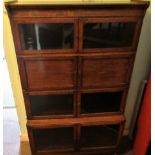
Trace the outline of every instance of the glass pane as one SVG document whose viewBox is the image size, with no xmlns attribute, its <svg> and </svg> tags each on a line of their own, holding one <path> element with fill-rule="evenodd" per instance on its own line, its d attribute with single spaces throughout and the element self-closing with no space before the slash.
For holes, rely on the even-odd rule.
<svg viewBox="0 0 155 155">
<path fill-rule="evenodd" d="M 80 142 L 81 147 L 98 147 L 111 146 L 116 144 L 117 142 L 118 133 L 119 129 L 119 125 L 97 125 L 95 126 L 87 126 L 81 127 L 81 144 Z"/>
<path fill-rule="evenodd" d="M 95 113 L 112 112 L 118 112 L 120 111 L 120 107 L 122 96 L 122 92 L 113 92 L 109 93 L 90 93 L 82 94 L 81 99 L 81 112 L 82 114 L 91 113 Z"/>
<path fill-rule="evenodd" d="M 30 100 L 32 115 L 35 116 L 41 116 L 54 115 L 69 114 L 73 114 L 73 95 L 68 94 L 66 95 L 52 95 L 36 96 L 30 96 Z"/>
<path fill-rule="evenodd" d="M 68 49 L 73 48 L 74 32 L 74 25 L 70 23 L 55 23 L 49 24 L 21 24 L 19 25 L 21 32 L 21 39 L 22 49 L 29 50 L 35 50 L 52 49 Z"/>
<path fill-rule="evenodd" d="M 59 128 L 43 129 L 37 129 L 33 130 L 35 145 L 36 143 L 36 148 L 38 151 L 42 151 L 46 150 L 49 151 L 53 151 L 58 149 L 59 150 L 60 148 L 60 151 L 64 149 L 72 149 L 74 144 L 74 140 L 73 138 L 74 136 L 73 131 L 74 131 L 72 127 L 69 127 L 65 128 Z"/>
<path fill-rule="evenodd" d="M 119 47 L 123 47 L 130 46 L 132 43 L 132 38 L 134 33 L 135 25 L 137 23 L 131 22 L 116 22 L 110 23 L 89 23 L 84 25 L 84 39 L 83 44 L 84 48 L 106 48 Z"/>
</svg>

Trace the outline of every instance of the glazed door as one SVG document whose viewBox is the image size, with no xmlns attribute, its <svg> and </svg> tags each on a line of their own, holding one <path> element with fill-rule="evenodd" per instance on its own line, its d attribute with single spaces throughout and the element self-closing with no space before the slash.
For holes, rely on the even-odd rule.
<svg viewBox="0 0 155 155">
<path fill-rule="evenodd" d="M 76 96 L 75 91 L 71 90 L 63 91 L 58 90 L 54 91 L 46 91 L 28 92 L 24 92 L 25 101 L 25 105 L 27 110 L 27 115 L 28 119 L 40 119 L 55 118 L 59 118 L 72 117 L 76 115 Z"/>
<path fill-rule="evenodd" d="M 31 139 L 30 144 L 32 148 L 33 154 L 50 154 L 66 152 L 73 152 L 75 149 L 75 127 L 73 126 L 65 126 L 61 125 L 63 126 L 56 126 L 58 127 L 51 126 L 40 128 L 30 128 L 32 127 L 28 126 L 28 133 L 30 137 L 31 135 L 32 141 Z"/>
<path fill-rule="evenodd" d="M 136 41 L 138 36 L 141 23 L 141 21 L 136 17 L 110 17 L 104 18 L 84 18 L 80 20 L 80 37 L 79 35 L 80 40 L 79 47 L 81 52 L 103 52 L 114 51 L 112 52 L 121 51 L 126 51 L 134 50 L 136 47 Z"/>
<path fill-rule="evenodd" d="M 16 41 L 15 43 L 18 54 L 25 54 L 44 53 L 50 53 L 71 52 L 76 52 L 77 50 L 77 21 L 76 19 L 68 18 L 38 18 L 38 19 L 27 18 L 25 19 L 15 19 L 13 23 L 14 25 Z"/>
</svg>

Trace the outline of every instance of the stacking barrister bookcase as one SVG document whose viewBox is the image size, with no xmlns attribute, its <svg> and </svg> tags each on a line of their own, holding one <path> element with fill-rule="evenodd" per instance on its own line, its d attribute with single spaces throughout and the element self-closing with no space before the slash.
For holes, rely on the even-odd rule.
<svg viewBox="0 0 155 155">
<path fill-rule="evenodd" d="M 29 2 L 14 2 L 6 3 L 6 6 L 10 20 L 13 35 L 24 98 L 27 117 L 27 126 L 32 155 L 63 155 L 100 154 L 117 153 L 122 135 L 125 121 L 124 112 L 126 100 L 138 42 L 144 15 L 149 3 L 147 2 L 138 2 L 134 1 L 128 2 L 120 1 L 122 2 L 73 2 L 72 4 L 69 2 L 53 2 L 49 3 L 43 2 L 33 4 Z"/>
</svg>

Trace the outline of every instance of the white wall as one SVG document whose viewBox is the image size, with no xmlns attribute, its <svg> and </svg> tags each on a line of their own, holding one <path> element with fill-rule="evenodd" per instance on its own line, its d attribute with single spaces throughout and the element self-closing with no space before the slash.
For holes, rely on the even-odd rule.
<svg viewBox="0 0 155 155">
<path fill-rule="evenodd" d="M 137 97 L 140 85 L 142 81 L 143 80 L 147 79 L 149 72 L 150 74 L 151 62 L 151 8 L 149 7 L 144 18 L 143 24 L 142 28 L 139 42 L 136 56 L 135 61 L 134 69 L 132 74 L 130 86 L 127 102 L 125 113 L 126 117 L 126 125 L 125 129 L 127 129 L 127 131 L 130 127 L 131 120 Z"/>
</svg>

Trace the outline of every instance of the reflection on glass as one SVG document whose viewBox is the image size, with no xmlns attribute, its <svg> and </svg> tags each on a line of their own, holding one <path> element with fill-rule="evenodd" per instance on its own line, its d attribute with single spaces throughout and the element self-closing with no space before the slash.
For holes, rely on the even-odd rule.
<svg viewBox="0 0 155 155">
<path fill-rule="evenodd" d="M 43 96 L 30 96 L 30 104 L 33 117 L 34 116 L 40 116 L 57 115 L 63 115 L 67 114 L 69 115 L 73 114 L 73 95 L 47 95 Z"/>
<path fill-rule="evenodd" d="M 118 133 L 119 129 L 119 125 L 98 125 L 94 126 L 87 126 L 81 127 L 81 144 L 80 142 L 81 147 L 100 147 L 116 145 L 117 141 Z"/>
<path fill-rule="evenodd" d="M 112 93 L 88 93 L 82 94 L 81 101 L 81 113 L 83 114 L 92 113 L 96 113 L 113 112 L 118 112 L 120 111 L 120 107 L 122 96 L 122 92 L 116 92 Z"/>
<path fill-rule="evenodd" d="M 37 129 L 33 130 L 34 138 L 34 139 L 36 146 L 37 150 L 42 151 L 46 150 L 47 151 L 52 151 L 61 149 L 60 150 L 60 151 L 64 149 L 68 149 L 73 148 L 74 141 L 73 137 L 74 138 L 73 128 L 71 127 L 68 127 L 64 128 L 59 128 L 43 129 Z"/>
<path fill-rule="evenodd" d="M 132 43 L 132 39 L 134 32 L 135 27 L 135 23 L 133 22 L 115 22 L 113 23 L 88 23 L 84 25 L 84 33 L 83 48 L 106 48 L 119 47 L 123 47 L 130 46 Z"/>
<path fill-rule="evenodd" d="M 74 25 L 70 23 L 60 23 L 62 24 L 57 23 L 54 23 L 50 24 L 20 24 L 19 27 L 21 31 L 20 38 L 21 39 L 22 49 L 29 50 L 34 50 L 51 49 L 68 49 L 73 48 L 74 32 Z"/>
</svg>

